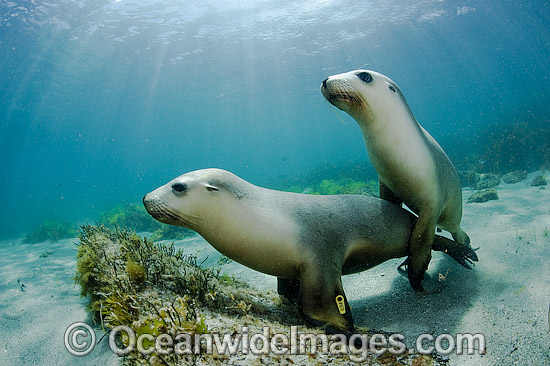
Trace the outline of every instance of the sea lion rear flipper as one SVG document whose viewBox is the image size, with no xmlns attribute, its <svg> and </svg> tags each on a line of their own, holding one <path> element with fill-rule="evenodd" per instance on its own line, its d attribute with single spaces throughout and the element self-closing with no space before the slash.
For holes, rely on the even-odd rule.
<svg viewBox="0 0 550 366">
<path fill-rule="evenodd" d="M 314 326 L 323 328 L 328 334 L 342 334 L 349 336 L 355 332 L 350 307 L 344 293 L 341 280 L 341 273 L 336 268 L 332 270 L 316 265 L 305 265 L 300 270 L 300 292 L 299 307 L 300 313 L 305 321 Z"/>
<path fill-rule="evenodd" d="M 433 250 L 445 252 L 447 254 L 464 267 L 470 269 L 473 262 L 478 262 L 478 257 L 474 250 L 468 245 L 463 245 L 453 240 L 446 238 L 442 236 L 436 235 L 434 241 Z"/>
</svg>

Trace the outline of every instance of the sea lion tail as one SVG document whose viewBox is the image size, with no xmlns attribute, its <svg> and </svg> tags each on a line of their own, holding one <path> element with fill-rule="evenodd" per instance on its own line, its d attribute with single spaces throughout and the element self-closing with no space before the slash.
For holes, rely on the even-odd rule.
<svg viewBox="0 0 550 366">
<path fill-rule="evenodd" d="M 478 262 L 478 257 L 474 250 L 471 246 L 461 244 L 455 241 L 442 236 L 436 235 L 433 246 L 433 250 L 440 251 L 446 253 L 465 268 L 471 269 L 473 262 Z"/>
</svg>

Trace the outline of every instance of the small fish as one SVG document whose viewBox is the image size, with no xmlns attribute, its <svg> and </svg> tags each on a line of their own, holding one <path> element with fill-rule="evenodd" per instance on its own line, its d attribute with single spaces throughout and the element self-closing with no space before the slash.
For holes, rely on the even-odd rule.
<svg viewBox="0 0 550 366">
<path fill-rule="evenodd" d="M 54 253 L 51 251 L 43 251 L 39 256 L 39 258 L 46 258 Z"/>
<path fill-rule="evenodd" d="M 20 279 L 18 279 L 17 282 L 18 282 L 20 291 L 24 292 L 25 290 L 25 286 L 26 288 L 25 284 L 20 281 Z"/>
</svg>

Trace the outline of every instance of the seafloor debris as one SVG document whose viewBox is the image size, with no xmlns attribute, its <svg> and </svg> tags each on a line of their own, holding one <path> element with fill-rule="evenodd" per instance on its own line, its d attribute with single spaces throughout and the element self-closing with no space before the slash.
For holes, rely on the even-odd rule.
<svg viewBox="0 0 550 366">
<path fill-rule="evenodd" d="M 471 170 L 466 171 L 458 171 L 462 187 L 471 187 L 474 189 L 479 190 L 486 189 L 498 186 L 501 181 L 500 175 L 493 173 L 477 173 Z"/>
<path fill-rule="evenodd" d="M 472 170 L 465 170 L 463 171 L 458 171 L 459 178 L 461 183 L 462 187 L 475 187 L 478 182 L 479 182 L 480 178 L 480 174 Z"/>
<path fill-rule="evenodd" d="M 508 184 L 512 184 L 517 183 L 527 178 L 527 172 L 524 170 L 515 170 L 517 171 L 510 172 L 504 175 L 503 175 L 502 179 L 504 182 Z"/>
<path fill-rule="evenodd" d="M 354 358 L 375 365 L 386 364 L 383 356 L 379 357 L 366 350 L 353 355 L 340 352 L 312 352 L 310 347 L 306 348 L 309 352 L 288 353 L 274 352 L 270 350 L 284 350 L 284 347 L 272 347 L 283 337 L 291 338 L 291 327 L 300 334 L 324 335 L 322 329 L 306 327 L 299 317 L 296 306 L 282 303 L 274 292 L 262 292 L 252 289 L 246 284 L 220 273 L 219 269 L 203 268 L 198 265 L 195 257 L 185 255 L 172 246 L 165 246 L 137 236 L 133 231 L 123 230 L 111 231 L 103 226 L 81 226 L 77 254 L 77 268 L 76 281 L 81 287 L 81 295 L 89 297 L 89 309 L 104 330 L 109 331 L 118 326 L 126 326 L 132 329 L 136 336 L 146 339 L 139 352 L 140 345 L 122 359 L 124 365 L 175 365 L 204 364 L 213 365 L 230 364 L 289 364 L 312 365 L 331 363 L 337 365 L 355 365 Z M 240 347 L 234 354 L 219 352 L 208 352 L 208 339 L 239 340 L 241 348 L 247 336 L 250 342 L 257 333 L 272 343 L 270 348 L 260 354 L 244 353 Z M 185 342 L 179 345 L 185 352 L 175 352 L 176 345 L 162 343 L 162 348 L 155 348 L 155 341 L 159 341 L 165 335 L 177 340 L 178 334 Z M 406 354 L 391 356 L 404 365 L 412 365 L 420 356 Z M 117 340 L 120 350 L 129 346 L 130 340 L 127 333 L 121 332 Z M 437 355 L 421 357 L 433 365 L 446 365 L 446 361 Z M 243 328 L 249 333 L 243 335 Z"/>
<path fill-rule="evenodd" d="M 486 202 L 490 200 L 497 200 L 499 199 L 497 191 L 495 188 L 489 188 L 491 189 L 487 189 L 480 191 L 476 192 L 469 197 L 467 201 L 469 203 L 481 203 Z"/>
<path fill-rule="evenodd" d="M 547 180 L 545 179 L 545 175 L 538 175 L 532 180 L 531 185 L 532 186 L 542 186 L 547 185 Z"/>
<path fill-rule="evenodd" d="M 479 179 L 477 183 L 473 186 L 474 189 L 481 190 L 490 188 L 495 187 L 499 185 L 501 180 L 499 175 L 498 174 L 490 173 L 479 174 Z"/>
</svg>

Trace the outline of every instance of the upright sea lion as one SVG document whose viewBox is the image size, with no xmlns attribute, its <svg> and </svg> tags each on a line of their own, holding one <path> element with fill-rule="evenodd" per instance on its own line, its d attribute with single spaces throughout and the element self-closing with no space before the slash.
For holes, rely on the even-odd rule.
<svg viewBox="0 0 550 366">
<path fill-rule="evenodd" d="M 449 231 L 457 242 L 469 246 L 470 239 L 460 226 L 462 211 L 462 190 L 458 175 L 452 163 L 435 139 L 417 122 L 400 89 L 393 81 L 384 75 L 370 70 L 357 70 L 332 76 L 322 82 L 321 91 L 324 97 L 333 105 L 346 112 L 355 119 L 361 128 L 369 157 L 379 175 L 380 197 L 399 204 L 403 202 L 419 216 L 409 241 L 409 258 L 402 264 L 408 264 L 408 274 L 411 287 L 417 291 L 423 291 L 421 281 L 430 261 L 436 227 Z"/>
<path fill-rule="evenodd" d="M 293 298 L 293 288 L 298 284 L 298 302 L 300 311 L 305 320 L 315 326 L 323 327 L 327 332 L 351 334 L 354 330 L 350 309 L 342 287 L 341 276 L 369 269 L 391 258 L 406 256 L 407 244 L 416 216 L 392 203 L 377 198 L 358 195 L 338 195 L 324 196 L 292 193 L 272 190 L 255 186 L 231 173 L 220 169 L 204 169 L 183 174 L 145 196 L 143 200 L 145 208 L 156 219 L 167 224 L 186 227 L 196 231 L 220 252 L 233 260 L 258 271 L 278 277 L 280 293 Z M 434 249 L 445 252 L 466 268 L 470 268 L 470 263 L 477 260 L 476 254 L 470 248 L 443 237 L 436 235 Z"/>
</svg>

